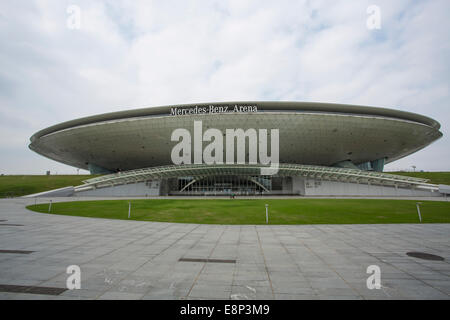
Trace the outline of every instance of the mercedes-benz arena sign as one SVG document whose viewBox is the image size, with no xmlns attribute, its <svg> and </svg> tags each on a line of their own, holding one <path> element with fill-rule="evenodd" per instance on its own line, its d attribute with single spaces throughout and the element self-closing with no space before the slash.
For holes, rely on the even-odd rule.
<svg viewBox="0 0 450 320">
<path fill-rule="evenodd" d="M 439 123 L 431 118 L 417 114 L 390 109 L 350 105 L 321 103 L 240 101 L 178 105 L 130 110 L 98 115 L 74 120 L 55 125 L 38 132 L 31 137 L 30 148 L 43 156 L 79 168 L 87 169 L 94 173 L 110 173 L 169 165 L 258 164 L 274 166 L 278 164 L 295 164 L 382 171 L 385 164 L 406 156 L 423 148 L 442 136 Z"/>
</svg>

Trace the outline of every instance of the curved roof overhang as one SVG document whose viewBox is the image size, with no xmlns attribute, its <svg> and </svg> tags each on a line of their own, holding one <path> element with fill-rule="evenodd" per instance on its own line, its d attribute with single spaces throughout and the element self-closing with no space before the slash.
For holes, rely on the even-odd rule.
<svg viewBox="0 0 450 320">
<path fill-rule="evenodd" d="M 293 102 L 283 101 L 279 102 L 263 101 L 232 101 L 230 102 L 218 102 L 204 103 L 184 104 L 128 110 L 97 115 L 76 119 L 51 126 L 35 133 L 30 139 L 32 142 L 42 136 L 78 126 L 86 125 L 101 122 L 140 117 L 155 116 L 169 116 L 172 108 L 186 108 L 198 106 L 207 106 L 211 105 L 218 106 L 229 105 L 227 106 L 242 105 L 256 105 L 259 112 L 308 112 L 331 113 L 336 113 L 358 115 L 366 115 L 393 118 L 415 122 L 427 125 L 436 129 L 440 129 L 440 124 L 435 120 L 419 114 L 392 109 L 355 105 L 312 102 Z"/>
</svg>

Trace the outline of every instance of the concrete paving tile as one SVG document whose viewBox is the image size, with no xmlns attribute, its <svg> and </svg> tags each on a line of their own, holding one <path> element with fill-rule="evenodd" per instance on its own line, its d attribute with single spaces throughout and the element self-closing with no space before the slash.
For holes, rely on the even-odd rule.
<svg viewBox="0 0 450 320">
<path fill-rule="evenodd" d="M 449 245 L 450 224 L 337 225 L 239 226 L 204 225 L 94 219 L 85 218 L 34 213 L 24 209 L 27 199 L 2 199 L 0 203 L 0 218 L 25 226 L 9 230 L 0 229 L 0 242 L 3 248 L 37 251 L 28 255 L 0 254 L 0 284 L 63 286 L 68 275 L 64 273 L 68 265 L 75 264 L 81 267 L 81 290 L 69 290 L 60 295 L 58 299 L 93 299 L 102 297 L 108 299 L 306 299 L 312 298 L 323 299 L 449 299 L 450 254 Z M 381 268 L 382 290 L 368 290 L 366 268 L 373 263 Z M 234 264 L 179 262 L 180 257 L 234 259 Z M 408 257 L 408 251 L 421 251 L 442 255 L 447 261 L 429 261 Z M 39 299 L 42 295 L 0 293 L 0 299 Z M 41 299 L 53 299 L 47 295 Z"/>
<path fill-rule="evenodd" d="M 441 291 L 442 291 L 447 294 L 450 295 L 450 280 L 429 280 L 427 279 L 423 282 L 430 286 Z"/>
<path fill-rule="evenodd" d="M 105 293 L 102 291 L 98 291 L 85 289 L 81 288 L 81 289 L 68 290 L 59 295 L 59 297 L 61 296 L 65 296 L 72 297 L 85 300 L 90 299 L 95 299 Z"/>
<path fill-rule="evenodd" d="M 293 294 L 279 293 L 275 293 L 275 299 L 278 300 L 317 300 L 318 298 L 318 296 L 313 294 Z"/>
<path fill-rule="evenodd" d="M 17 293 L 4 292 L 0 292 L 0 300 L 12 300 L 16 299 Z"/>
<path fill-rule="evenodd" d="M 121 292 L 136 293 L 140 293 L 144 294 L 144 293 L 148 292 L 151 287 L 151 283 L 148 281 L 123 280 L 122 280 L 116 285 L 114 286 L 109 290 L 114 291 Z"/>
<path fill-rule="evenodd" d="M 183 297 L 181 296 L 177 296 L 172 289 L 164 289 L 152 288 L 152 289 L 142 296 L 141 299 L 146 300 L 167 300 L 180 299 Z"/>
<path fill-rule="evenodd" d="M 321 279 L 308 278 L 308 281 L 311 286 L 311 287 L 319 289 L 328 289 L 330 288 L 345 289 L 349 288 L 349 284 L 340 279 L 336 278 L 319 278 Z"/>
<path fill-rule="evenodd" d="M 314 288 L 314 292 L 319 296 L 323 295 L 328 296 L 356 296 L 354 295 L 359 296 L 362 295 L 356 290 L 352 288 Z"/>
<path fill-rule="evenodd" d="M 53 295 L 35 294 L 22 293 L 18 293 L 13 297 L 15 301 L 16 300 L 53 300 L 57 299 L 58 296 Z"/>
<path fill-rule="evenodd" d="M 320 300 L 364 300 L 364 298 L 360 296 L 356 295 L 350 296 L 351 295 L 346 296 L 338 295 L 329 295 L 323 294 L 325 295 L 319 295 L 318 298 Z"/>
<path fill-rule="evenodd" d="M 403 287 L 399 286 L 401 287 L 396 288 L 404 297 L 414 299 L 450 299 L 449 295 L 441 291 L 429 286 L 421 286 L 407 287 Z"/>
<path fill-rule="evenodd" d="M 109 291 L 96 298 L 99 300 L 137 300 L 143 297 L 143 294 L 136 293 L 122 292 Z"/>
<path fill-rule="evenodd" d="M 237 286 L 241 285 L 241 286 L 260 287 L 270 287 L 270 283 L 268 279 L 262 280 L 251 280 L 247 279 L 241 280 L 233 279 L 233 280 L 232 284 Z"/>
</svg>

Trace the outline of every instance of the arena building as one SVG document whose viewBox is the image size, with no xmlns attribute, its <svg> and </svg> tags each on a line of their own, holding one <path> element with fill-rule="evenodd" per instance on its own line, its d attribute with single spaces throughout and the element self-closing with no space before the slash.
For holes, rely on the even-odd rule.
<svg viewBox="0 0 450 320">
<path fill-rule="evenodd" d="M 252 102 L 246 101 L 191 104 L 147 108 L 102 114 L 61 123 L 39 131 L 31 137 L 30 149 L 48 158 L 101 175 L 85 181 L 83 185 L 59 190 L 54 194 L 134 196 L 191 195 L 285 195 L 330 196 L 337 195 L 418 196 L 443 195 L 438 185 L 429 184 L 426 180 L 383 173 L 384 165 L 413 153 L 427 146 L 442 136 L 439 122 L 422 115 L 390 109 L 351 105 L 298 102 Z"/>
</svg>

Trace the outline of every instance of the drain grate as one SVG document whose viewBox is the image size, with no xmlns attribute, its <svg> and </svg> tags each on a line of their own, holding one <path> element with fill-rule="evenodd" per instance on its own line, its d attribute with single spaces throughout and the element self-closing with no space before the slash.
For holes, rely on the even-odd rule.
<svg viewBox="0 0 450 320">
<path fill-rule="evenodd" d="M 444 261 L 445 259 L 443 257 L 436 255 L 420 252 L 407 252 L 406 254 L 409 256 L 421 259 L 427 260 L 440 261 Z"/>
<path fill-rule="evenodd" d="M 0 226 L 24 226 L 20 224 L 7 224 L 1 223 Z"/>
<path fill-rule="evenodd" d="M 217 263 L 236 263 L 236 260 L 226 259 L 211 259 L 205 258 L 207 259 L 197 258 L 180 258 L 179 261 L 182 262 L 198 262 Z"/>
<path fill-rule="evenodd" d="M 67 290 L 66 288 L 46 287 L 32 286 L 28 286 L 10 285 L 0 284 L 0 292 L 21 293 L 33 294 L 54 295 L 58 295 L 62 293 Z"/>
<path fill-rule="evenodd" d="M 34 252 L 34 251 L 18 250 L 0 250 L 0 253 L 5 253 L 22 254 L 29 254 Z"/>
</svg>

